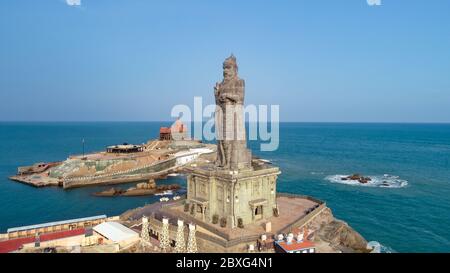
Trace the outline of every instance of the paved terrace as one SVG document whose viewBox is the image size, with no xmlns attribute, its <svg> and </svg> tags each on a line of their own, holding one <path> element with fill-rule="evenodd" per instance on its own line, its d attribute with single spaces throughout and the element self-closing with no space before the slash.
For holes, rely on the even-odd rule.
<svg viewBox="0 0 450 273">
<path fill-rule="evenodd" d="M 108 160 L 112 159 L 131 158 L 138 158 L 143 157 L 156 156 L 156 157 L 165 155 L 173 151 L 166 149 L 161 149 L 159 150 L 152 150 L 140 152 L 132 153 L 108 153 L 103 151 L 99 152 L 95 152 L 83 155 L 73 155 L 69 157 L 72 159 L 82 159 L 86 158 L 88 160 Z"/>
<path fill-rule="evenodd" d="M 218 224 L 207 223 L 200 221 L 200 218 L 195 219 L 190 215 L 184 212 L 184 208 L 181 202 L 171 204 L 162 209 L 161 213 L 170 218 L 175 219 L 180 218 L 185 220 L 185 222 L 190 222 L 194 221 L 199 226 L 198 231 L 217 238 L 219 236 L 230 241 L 242 237 L 259 236 L 266 233 L 264 226 L 266 222 L 271 222 L 272 228 L 271 234 L 275 234 L 290 228 L 288 227 L 304 218 L 307 214 L 320 205 L 321 204 L 310 199 L 298 197 L 278 196 L 277 201 L 280 213 L 278 217 L 273 216 L 265 220 L 261 220 L 252 224 L 246 224 L 244 229 L 238 228 L 231 229 L 229 228 L 223 228 Z"/>
<path fill-rule="evenodd" d="M 281 193 L 277 195 L 277 199 L 280 210 L 280 217 L 271 217 L 267 220 L 272 222 L 272 232 L 266 233 L 263 226 L 264 220 L 258 222 L 250 225 L 246 225 L 244 229 L 237 228 L 233 229 L 222 228 L 217 224 L 205 223 L 199 219 L 193 217 L 189 214 L 184 213 L 183 207 L 184 199 L 176 201 L 172 200 L 166 203 L 156 203 L 132 210 L 128 211 L 120 216 L 121 219 L 127 221 L 129 226 L 136 227 L 140 225 L 141 219 L 144 215 L 150 217 L 149 220 L 156 232 L 160 232 L 162 224 L 161 220 L 163 216 L 169 218 L 170 227 L 169 228 L 173 240 L 176 235 L 177 223 L 177 219 L 183 219 L 186 223 L 193 223 L 197 225 L 197 236 L 202 239 L 219 245 L 226 248 L 232 247 L 244 243 L 255 242 L 263 233 L 270 237 L 276 234 L 292 232 L 296 228 L 302 227 L 318 215 L 327 208 L 325 203 L 319 200 L 306 196 L 293 195 Z"/>
</svg>

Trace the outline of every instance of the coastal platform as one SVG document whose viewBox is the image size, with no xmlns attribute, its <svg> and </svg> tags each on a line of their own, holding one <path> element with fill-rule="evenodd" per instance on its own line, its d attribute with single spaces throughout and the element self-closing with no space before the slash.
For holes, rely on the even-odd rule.
<svg viewBox="0 0 450 273">
<path fill-rule="evenodd" d="M 16 175 L 8 177 L 10 180 L 18 182 L 29 185 L 34 187 L 38 187 L 57 186 L 63 186 L 62 182 L 58 179 L 49 177 L 47 173 L 40 173 L 42 174 L 22 175 Z"/>
<path fill-rule="evenodd" d="M 317 216 L 327 209 L 326 203 L 320 200 L 307 196 L 284 194 L 277 194 L 277 202 L 280 212 L 278 217 L 273 216 L 268 219 L 245 225 L 244 228 L 234 228 L 222 227 L 218 224 L 213 224 L 202 220 L 183 211 L 184 200 L 173 201 L 169 203 L 160 203 L 154 204 L 128 212 L 122 215 L 121 219 L 139 226 L 139 221 L 143 215 L 149 217 L 149 221 L 151 232 L 156 237 L 161 233 L 162 227 L 162 218 L 168 218 L 170 223 L 169 230 L 169 235 L 172 240 L 176 240 L 177 220 L 180 219 L 187 223 L 192 223 L 196 224 L 196 228 L 197 242 L 200 252 L 240 252 L 238 253 L 247 252 L 248 244 L 256 245 L 263 234 L 272 239 L 276 235 L 282 233 L 289 233 L 296 229 L 304 227 Z M 270 222 L 271 227 L 270 231 L 266 230 L 266 223 Z"/>
<path fill-rule="evenodd" d="M 215 146 L 191 140 L 177 141 L 165 141 L 153 140 L 143 145 L 126 145 L 139 148 L 121 153 L 116 153 L 113 148 L 108 147 L 107 151 L 92 153 L 84 155 L 75 155 L 71 156 L 65 161 L 53 163 L 37 163 L 31 166 L 19 167 L 17 175 L 11 176 L 8 179 L 36 187 L 55 186 L 61 186 L 65 188 L 84 187 L 84 186 L 118 184 L 124 183 L 139 182 L 151 179 L 158 179 L 172 173 L 181 171 L 181 167 L 196 160 L 201 155 L 206 155 L 210 153 L 215 154 Z"/>
</svg>

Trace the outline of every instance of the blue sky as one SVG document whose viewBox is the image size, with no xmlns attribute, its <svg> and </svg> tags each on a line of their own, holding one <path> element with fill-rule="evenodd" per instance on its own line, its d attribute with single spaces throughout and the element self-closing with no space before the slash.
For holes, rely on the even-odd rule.
<svg viewBox="0 0 450 273">
<path fill-rule="evenodd" d="M 365 0 L 272 0 L 220 1 L 202 0 L 81 0 L 81 6 L 70 6 L 63 0 L 15 0 L 2 2 L 0 12 L 0 121 L 137 121 L 170 120 L 171 107 L 176 104 L 193 105 L 193 96 L 202 96 L 206 103 L 213 103 L 213 86 L 221 77 L 221 63 L 231 52 L 237 56 L 241 75 L 246 81 L 246 103 L 261 104 L 279 104 L 281 121 L 420 122 L 450 122 L 450 0 L 382 0 L 381 6 L 369 6 Z"/>
</svg>

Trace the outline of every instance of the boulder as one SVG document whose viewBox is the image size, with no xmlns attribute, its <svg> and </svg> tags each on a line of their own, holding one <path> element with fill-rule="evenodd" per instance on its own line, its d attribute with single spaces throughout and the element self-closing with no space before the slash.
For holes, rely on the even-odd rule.
<svg viewBox="0 0 450 273">
<path fill-rule="evenodd" d="M 149 182 L 139 183 L 136 185 L 137 190 L 138 189 L 155 189 L 156 187 L 156 183 L 154 179 L 150 179 Z"/>
<path fill-rule="evenodd" d="M 147 187 L 147 183 L 138 183 L 137 185 L 136 183 L 136 188 L 139 189 L 146 189 Z"/>
<path fill-rule="evenodd" d="M 151 189 L 155 189 L 156 187 L 156 183 L 154 179 L 150 179 L 148 183 L 148 188 Z"/>
<path fill-rule="evenodd" d="M 326 241 L 337 247 L 342 247 L 351 249 L 356 252 L 362 252 L 366 251 L 367 242 L 359 233 L 354 230 L 346 223 L 342 221 L 336 219 L 324 226 L 319 232 L 321 238 Z"/>
<path fill-rule="evenodd" d="M 358 180 L 362 177 L 358 174 L 354 174 L 348 177 L 347 178 L 351 180 Z"/>
<path fill-rule="evenodd" d="M 366 177 L 362 176 L 359 174 L 354 174 L 349 176 L 341 178 L 341 180 L 350 180 L 357 181 L 363 184 L 365 184 L 372 180 L 370 177 Z"/>
<path fill-rule="evenodd" d="M 96 196 L 105 197 L 109 197 L 121 195 L 121 194 L 125 191 L 121 189 L 111 188 L 110 189 L 100 192 L 93 194 Z"/>
</svg>

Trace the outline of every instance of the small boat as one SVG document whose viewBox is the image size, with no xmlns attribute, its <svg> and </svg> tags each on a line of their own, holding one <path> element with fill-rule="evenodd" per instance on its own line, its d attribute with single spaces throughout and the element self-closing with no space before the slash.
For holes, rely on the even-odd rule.
<svg viewBox="0 0 450 273">
<path fill-rule="evenodd" d="M 168 202 L 169 200 L 169 198 L 167 197 L 162 197 L 161 199 L 160 197 L 160 202 Z"/>
<path fill-rule="evenodd" d="M 173 200 L 178 200 L 182 197 L 178 196 L 175 196 L 174 195 Z"/>
</svg>

